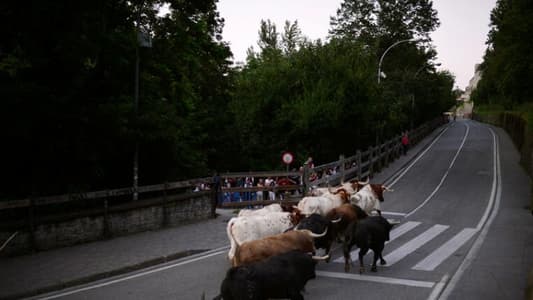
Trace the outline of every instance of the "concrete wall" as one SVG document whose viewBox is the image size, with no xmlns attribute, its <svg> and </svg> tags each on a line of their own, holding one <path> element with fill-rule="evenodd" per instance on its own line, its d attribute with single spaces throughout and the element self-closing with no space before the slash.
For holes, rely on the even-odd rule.
<svg viewBox="0 0 533 300">
<path fill-rule="evenodd" d="M 58 220 L 39 224 L 35 224 L 33 236 L 27 228 L 0 231 L 0 246 L 15 232 L 19 233 L 11 240 L 0 254 L 2 256 L 25 254 L 34 251 L 44 250 L 84 243 L 112 237 L 130 234 L 150 230 L 155 230 L 166 227 L 171 227 L 207 219 L 210 217 L 211 208 L 210 193 L 195 193 L 185 198 L 181 196 L 165 199 L 150 199 L 123 206 L 110 207 L 107 214 L 103 210 L 95 215 L 72 218 L 62 218 Z"/>
</svg>

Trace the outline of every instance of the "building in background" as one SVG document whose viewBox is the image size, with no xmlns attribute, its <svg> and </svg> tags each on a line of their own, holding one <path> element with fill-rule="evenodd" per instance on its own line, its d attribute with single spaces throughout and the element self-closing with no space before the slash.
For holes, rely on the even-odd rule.
<svg viewBox="0 0 533 300">
<path fill-rule="evenodd" d="M 464 93 L 456 100 L 460 101 L 465 102 L 470 102 L 470 96 L 472 92 L 476 87 L 482 76 L 480 68 L 480 64 L 475 64 L 475 69 L 474 76 L 470 79 L 469 84 L 466 88 Z"/>
</svg>

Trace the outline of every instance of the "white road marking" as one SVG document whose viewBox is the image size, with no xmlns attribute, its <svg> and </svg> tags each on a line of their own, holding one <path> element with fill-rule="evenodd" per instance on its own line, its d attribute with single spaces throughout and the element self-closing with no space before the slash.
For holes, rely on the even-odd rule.
<svg viewBox="0 0 533 300">
<path fill-rule="evenodd" d="M 389 184 L 385 184 L 390 188 L 396 184 L 397 180 L 398 181 L 411 169 L 413 165 L 417 163 L 432 147 L 448 129 L 450 127 L 446 127 L 424 151 L 407 167 Z"/>
<path fill-rule="evenodd" d="M 102 282 L 97 284 L 90 284 L 81 288 L 78 288 L 55 294 L 41 298 L 30 298 L 33 299 L 38 299 L 42 300 L 55 299 L 86 291 L 106 286 L 136 278 L 162 271 L 194 262 L 218 255 L 227 251 L 228 246 L 224 246 L 210 251 L 207 253 L 200 254 L 200 256 L 175 263 L 168 264 L 161 267 L 157 267 L 149 270 L 133 274 L 128 276 L 122 277 L 112 280 Z"/>
<path fill-rule="evenodd" d="M 317 276 L 333 278 L 354 280 L 375 282 L 380 283 L 401 285 L 417 287 L 430 288 L 435 287 L 435 282 L 404 279 L 388 277 L 374 276 L 346 273 L 342 273 L 322 271 L 316 271 Z"/>
<path fill-rule="evenodd" d="M 439 265 L 456 251 L 470 239 L 477 231 L 475 228 L 465 228 L 431 254 L 421 261 L 415 265 L 412 269 L 417 270 L 432 271 Z"/>
<path fill-rule="evenodd" d="M 490 200 L 489 207 L 495 204 L 486 223 L 481 223 L 477 226 L 482 226 L 482 230 L 464 260 L 451 278 L 450 281 L 440 295 L 437 295 L 435 299 L 440 299 L 447 300 L 456 285 L 466 270 L 471 264 L 478 253 L 488 233 L 488 231 L 491 225 L 498 213 L 501 200 L 501 193 L 502 189 L 501 184 L 501 173 L 500 156 L 498 140 L 493 130 L 489 126 L 493 139 L 493 187 Z M 484 222 L 485 217 L 481 218 Z"/>
<path fill-rule="evenodd" d="M 407 213 L 392 212 L 388 212 L 382 211 L 382 213 L 381 211 L 382 215 L 386 215 L 401 216 L 405 216 L 406 214 Z"/>
<path fill-rule="evenodd" d="M 390 240 L 386 242 L 388 243 L 392 241 L 411 230 L 420 224 L 422 224 L 420 222 L 410 221 L 403 224 L 395 229 L 392 230 L 390 234 Z M 358 251 L 357 249 L 353 251 L 352 250 L 350 254 L 352 261 L 354 261 L 358 260 Z M 333 261 L 333 262 L 338 263 L 344 263 L 344 258 L 342 255 L 341 257 Z"/>
<path fill-rule="evenodd" d="M 421 224 L 421 222 L 409 221 L 394 229 L 392 230 L 390 234 L 390 240 L 386 242 L 388 243 L 392 241 L 406 233 L 413 229 L 417 226 Z"/>
<path fill-rule="evenodd" d="M 384 257 L 387 262 L 386 266 L 390 266 L 396 263 L 431 240 L 450 227 L 445 225 L 436 224 L 415 238 L 411 240 L 407 243 L 398 248 Z"/>
<path fill-rule="evenodd" d="M 466 132 L 464 136 L 461 144 L 450 164 L 448 168 L 444 174 L 436 188 L 433 191 L 420 205 L 407 214 L 406 215 L 405 217 L 408 217 L 413 214 L 421 208 L 428 202 L 429 202 L 438 191 L 444 182 L 453 166 L 465 143 L 469 133 L 469 127 L 466 123 Z"/>
<path fill-rule="evenodd" d="M 432 291 L 432 292 L 429 297 L 428 300 L 436 300 L 446 285 L 446 283 L 449 279 L 449 274 L 445 274 L 441 279 L 435 286 Z"/>
</svg>

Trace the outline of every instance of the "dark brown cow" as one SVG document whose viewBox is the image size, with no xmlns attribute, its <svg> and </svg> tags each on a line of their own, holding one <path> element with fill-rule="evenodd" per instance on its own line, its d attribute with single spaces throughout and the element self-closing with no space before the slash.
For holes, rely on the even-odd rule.
<svg viewBox="0 0 533 300">
<path fill-rule="evenodd" d="M 347 203 L 328 211 L 327 218 L 332 221 L 333 225 L 333 231 L 338 235 L 343 235 L 345 230 L 351 222 L 356 222 L 368 216 L 368 214 L 358 206 Z"/>
</svg>

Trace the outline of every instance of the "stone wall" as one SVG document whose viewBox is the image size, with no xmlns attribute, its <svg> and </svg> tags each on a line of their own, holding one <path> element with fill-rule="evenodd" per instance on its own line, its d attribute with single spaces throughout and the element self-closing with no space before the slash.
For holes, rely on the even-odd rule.
<svg viewBox="0 0 533 300">
<path fill-rule="evenodd" d="M 29 231 L 27 225 L 23 228 L 3 229 L 0 233 L 0 243 L 4 243 L 15 232 L 19 233 L 11 240 L 0 254 L 2 256 L 25 254 L 34 251 L 44 250 L 67 246 L 150 230 L 155 230 L 166 227 L 172 227 L 207 219 L 210 217 L 211 207 L 209 192 L 143 200 L 124 205 L 109 207 L 108 211 L 101 210 L 88 216 L 77 217 L 73 218 L 64 216 L 34 225 L 33 236 Z"/>
</svg>

